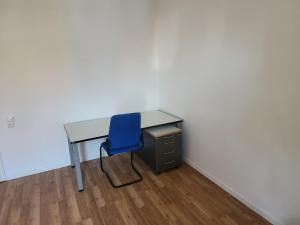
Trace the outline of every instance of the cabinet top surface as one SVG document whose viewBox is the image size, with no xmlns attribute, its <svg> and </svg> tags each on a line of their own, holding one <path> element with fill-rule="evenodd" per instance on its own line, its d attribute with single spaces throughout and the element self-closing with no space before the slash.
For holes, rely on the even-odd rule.
<svg viewBox="0 0 300 225">
<path fill-rule="evenodd" d="M 181 129 L 178 128 L 171 125 L 166 125 L 162 126 L 156 127 L 146 129 L 145 132 L 156 138 L 161 138 L 159 137 L 167 136 L 175 134 L 177 134 L 181 133 Z"/>
</svg>

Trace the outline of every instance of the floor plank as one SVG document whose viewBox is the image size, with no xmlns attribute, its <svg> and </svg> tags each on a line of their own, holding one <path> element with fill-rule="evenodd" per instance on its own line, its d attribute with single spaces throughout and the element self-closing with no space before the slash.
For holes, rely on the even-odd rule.
<svg viewBox="0 0 300 225">
<path fill-rule="evenodd" d="M 0 225 L 132 225 L 164 225 L 168 224 L 173 225 L 253 225 L 251 224 L 270 225 L 267 221 L 217 186 L 208 179 L 186 164 L 184 164 L 179 168 L 157 175 L 152 172 L 140 159 L 136 158 L 137 167 L 144 178 L 142 182 L 126 187 L 118 189 L 112 188 L 105 175 L 101 172 L 98 159 L 82 163 L 82 167 L 85 184 L 85 191 L 77 193 L 74 172 L 71 167 L 67 167 L 5 182 L 0 183 Z M 104 159 L 105 166 L 112 175 L 116 183 L 124 182 L 136 178 L 131 172 L 129 165 L 129 157 L 125 155 Z"/>
</svg>

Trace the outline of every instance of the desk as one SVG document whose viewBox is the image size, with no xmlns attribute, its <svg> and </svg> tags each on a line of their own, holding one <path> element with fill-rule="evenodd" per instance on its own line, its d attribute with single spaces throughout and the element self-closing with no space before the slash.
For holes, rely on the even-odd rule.
<svg viewBox="0 0 300 225">
<path fill-rule="evenodd" d="M 79 155 L 78 144 L 82 142 L 98 139 L 107 137 L 108 136 L 110 121 L 110 117 L 102 118 L 84 121 L 69 123 L 64 125 L 65 130 L 68 138 L 69 151 L 70 155 L 71 166 L 75 168 L 75 172 L 77 184 L 78 191 L 83 191 L 83 182 L 80 164 L 80 159 Z M 177 117 L 162 111 L 157 110 L 155 111 L 147 111 L 141 113 L 141 128 L 143 129 L 169 124 L 173 124 L 177 126 L 184 121 Z"/>
</svg>

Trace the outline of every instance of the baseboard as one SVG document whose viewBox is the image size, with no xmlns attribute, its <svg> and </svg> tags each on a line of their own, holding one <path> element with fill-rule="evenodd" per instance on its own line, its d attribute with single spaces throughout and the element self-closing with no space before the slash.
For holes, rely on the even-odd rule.
<svg viewBox="0 0 300 225">
<path fill-rule="evenodd" d="M 6 176 L 3 164 L 3 161 L 1 151 L 0 154 L 0 182 L 2 182 L 6 180 L 7 179 Z"/>
<path fill-rule="evenodd" d="M 64 162 L 59 164 L 55 164 L 50 166 L 37 168 L 35 169 L 25 170 L 21 172 L 13 173 L 7 173 L 5 179 L 6 181 L 11 180 L 19 178 L 36 174 L 53 170 L 68 166 L 70 166 L 70 164 L 69 160 L 66 162 Z M 81 162 L 93 160 L 98 158 L 100 157 L 90 157 L 83 159 L 81 157 Z"/>
<path fill-rule="evenodd" d="M 7 174 L 6 179 L 7 181 L 19 178 L 36 174 L 53 170 L 68 166 L 71 164 L 69 163 L 61 163 L 63 164 L 58 164 L 46 167 L 44 167 L 28 170 L 17 173 Z"/>
<path fill-rule="evenodd" d="M 258 207 L 250 201 L 248 200 L 242 195 L 238 192 L 234 190 L 223 182 L 218 178 L 209 173 L 200 167 L 198 164 L 187 158 L 184 158 L 184 161 L 203 175 L 209 179 L 224 190 L 229 193 L 248 207 L 267 220 L 271 223 L 275 225 L 284 225 L 281 221 L 275 218 L 269 213 L 262 209 Z"/>
</svg>

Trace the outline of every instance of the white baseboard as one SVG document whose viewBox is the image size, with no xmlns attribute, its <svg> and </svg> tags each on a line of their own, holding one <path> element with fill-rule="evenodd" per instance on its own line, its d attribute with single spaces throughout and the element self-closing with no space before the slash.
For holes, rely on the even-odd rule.
<svg viewBox="0 0 300 225">
<path fill-rule="evenodd" d="M 45 172 L 52 170 L 57 169 L 68 166 L 70 166 L 70 164 L 69 159 L 67 162 L 59 163 L 61 164 L 56 164 L 49 166 L 42 167 L 33 169 L 25 170 L 21 172 L 11 173 L 7 173 L 5 178 L 7 178 L 4 180 L 11 180 L 31 175 L 40 173 Z M 88 161 L 99 158 L 100 157 L 93 156 L 91 157 L 87 157 L 83 159 L 81 157 L 81 162 L 86 161 Z"/>
<path fill-rule="evenodd" d="M 223 182 L 218 178 L 209 173 L 200 167 L 198 164 L 187 158 L 184 158 L 184 161 L 199 172 L 215 183 L 217 185 L 227 192 L 229 193 L 255 212 L 263 217 L 271 223 L 275 225 L 284 225 L 281 221 L 275 218 L 269 213 L 262 209 L 258 207 L 254 204 L 248 200 L 242 195 L 238 192 L 234 190 Z"/>
<path fill-rule="evenodd" d="M 9 174 L 7 174 L 6 179 L 7 180 L 11 180 L 23 177 L 28 176 L 35 174 L 36 174 L 49 171 L 51 170 L 58 169 L 63 167 L 68 166 L 71 164 L 69 163 L 61 163 L 63 164 L 58 164 L 50 166 L 37 168 L 36 169 L 24 170 L 25 171 Z"/>
<path fill-rule="evenodd" d="M 6 176 L 3 164 L 3 161 L 2 156 L 0 151 L 0 182 L 5 181 L 7 179 Z"/>
</svg>

